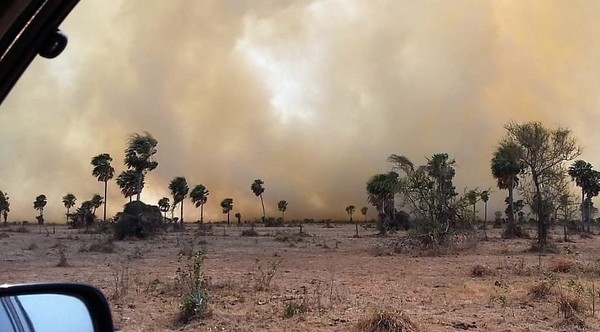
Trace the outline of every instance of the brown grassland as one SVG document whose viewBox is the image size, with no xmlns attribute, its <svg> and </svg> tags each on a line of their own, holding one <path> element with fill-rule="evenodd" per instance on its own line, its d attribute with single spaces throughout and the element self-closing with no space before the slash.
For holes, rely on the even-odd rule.
<svg viewBox="0 0 600 332">
<path fill-rule="evenodd" d="M 438 255 L 415 253 L 391 254 L 384 244 L 393 240 L 394 236 L 378 237 L 374 228 L 360 228 L 360 238 L 354 238 L 354 225 L 335 224 L 329 228 L 321 224 L 304 225 L 307 236 L 293 236 L 299 229 L 295 227 L 268 228 L 257 226 L 258 237 L 240 236 L 246 227 L 214 225 L 210 235 L 197 235 L 195 225 L 189 224 L 184 232 L 165 233 L 148 240 L 133 239 L 111 242 L 105 235 L 84 233 L 61 226 L 48 226 L 49 233 L 35 225 L 23 226 L 12 225 L 0 228 L 0 284 L 45 281 L 80 281 L 98 286 L 109 299 L 116 327 L 123 331 L 377 331 L 368 320 L 386 312 L 393 317 L 407 317 L 419 331 L 599 331 L 600 327 L 596 311 L 600 285 L 595 283 L 600 275 L 600 257 L 596 256 L 600 243 L 600 237 L 572 235 L 572 242 L 557 243 L 562 253 L 540 255 L 528 252 L 532 240 L 502 240 L 498 230 L 489 230 L 490 239 L 465 250 Z M 174 284 L 186 254 L 201 249 L 205 254 L 203 269 L 210 298 L 209 313 L 183 324 L 176 321 L 180 311 L 181 296 Z M 552 235 L 556 242 L 562 238 L 557 229 Z M 407 327 L 393 331 L 413 331 Z"/>
</svg>

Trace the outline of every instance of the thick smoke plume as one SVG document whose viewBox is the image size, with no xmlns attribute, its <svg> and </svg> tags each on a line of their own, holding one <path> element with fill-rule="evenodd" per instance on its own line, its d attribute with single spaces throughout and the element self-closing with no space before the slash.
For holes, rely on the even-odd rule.
<svg viewBox="0 0 600 332">
<path fill-rule="evenodd" d="M 600 68 L 600 1 L 351 1 L 329 0 L 196 1 L 83 0 L 63 25 L 71 40 L 65 53 L 53 61 L 38 58 L 0 109 L 0 189 L 11 195 L 11 220 L 34 220 L 33 199 L 42 192 L 48 196 L 47 221 L 64 220 L 61 198 L 67 192 L 75 193 L 80 203 L 104 187 L 91 176 L 90 157 L 105 152 L 112 154 L 118 173 L 124 169 L 122 162 L 126 139 L 130 133 L 148 131 L 159 140 L 158 168 L 150 174 L 141 199 L 153 203 L 168 194 L 167 184 L 174 176 L 185 175 L 191 186 L 202 182 L 210 191 L 206 219 L 223 220 L 218 203 L 227 196 L 234 199 L 234 212 L 241 212 L 243 220 L 257 218 L 261 212 L 259 199 L 252 194 L 249 186 L 256 177 L 265 181 L 267 214 L 277 217 L 276 202 L 285 198 L 289 203 L 289 218 L 345 218 L 345 205 L 367 206 L 364 184 L 371 175 L 391 168 L 384 160 L 391 153 L 404 154 L 420 165 L 432 153 L 447 152 L 458 161 L 457 184 L 459 190 L 465 187 L 494 188 L 488 164 L 506 122 L 538 120 L 549 126 L 559 124 L 572 128 L 584 147 L 583 158 L 598 166 L 600 131 L 596 130 Z M 115 214 L 125 202 L 114 182 L 109 185 L 109 215 Z M 186 200 L 186 220 L 197 220 L 199 212 Z M 500 209 L 505 193 L 495 191 L 492 208 Z"/>
</svg>

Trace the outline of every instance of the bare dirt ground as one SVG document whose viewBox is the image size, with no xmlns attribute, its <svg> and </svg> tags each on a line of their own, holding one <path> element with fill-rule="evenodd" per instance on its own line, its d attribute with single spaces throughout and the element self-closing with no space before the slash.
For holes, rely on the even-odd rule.
<svg viewBox="0 0 600 332">
<path fill-rule="evenodd" d="M 353 331 L 358 321 L 379 310 L 401 310 L 424 331 L 600 331 L 600 323 L 592 308 L 598 300 L 596 280 L 600 275 L 600 263 L 597 255 L 600 237 L 582 238 L 574 235 L 571 243 L 559 243 L 561 254 L 540 255 L 526 252 L 532 240 L 501 240 L 498 231 L 490 231 L 490 240 L 462 252 L 440 256 L 409 254 L 386 255 L 386 250 L 374 249 L 392 238 L 376 238 L 374 229 L 360 229 L 361 238 L 354 238 L 354 225 L 337 225 L 327 229 L 321 223 L 303 227 L 309 237 L 281 242 L 282 238 L 274 236 L 277 232 L 297 233 L 299 228 L 256 228 L 261 237 L 240 237 L 245 227 L 214 226 L 212 235 L 195 236 L 195 225 L 189 225 L 185 233 L 166 233 L 149 240 L 127 240 L 112 243 L 113 253 L 104 253 L 91 245 L 106 242 L 105 235 L 85 234 L 59 226 L 48 234 L 37 226 L 12 226 L 0 228 L 0 283 L 16 283 L 42 281 L 79 281 L 99 286 L 109 299 L 116 327 L 124 331 Z M 203 270 L 209 281 L 210 316 L 182 325 L 175 323 L 181 299 L 172 285 L 182 264 L 180 254 L 201 248 L 206 254 Z M 569 308 L 579 310 L 586 327 L 562 320 Z M 548 292 L 539 292 L 541 299 L 531 293 L 535 285 L 548 285 Z M 57 267 L 62 255 L 68 266 Z M 557 240 L 562 237 L 557 233 L 552 236 Z M 269 272 L 274 272 L 272 279 L 268 280 Z M 291 312 L 290 308 L 306 309 Z"/>
</svg>

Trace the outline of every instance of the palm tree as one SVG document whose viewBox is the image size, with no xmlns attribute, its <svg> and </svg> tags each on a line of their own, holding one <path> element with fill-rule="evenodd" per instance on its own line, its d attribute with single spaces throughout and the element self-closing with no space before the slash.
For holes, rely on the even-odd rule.
<svg viewBox="0 0 600 332">
<path fill-rule="evenodd" d="M 491 169 L 493 177 L 497 180 L 497 185 L 499 189 L 508 189 L 508 222 L 507 227 L 503 235 L 507 239 L 519 235 L 520 232 L 517 227 L 515 220 L 513 191 L 519 181 L 518 175 L 523 171 L 524 167 L 521 161 L 522 151 L 521 147 L 514 142 L 510 141 L 503 141 L 497 148 L 491 161 Z"/>
<path fill-rule="evenodd" d="M 95 216 L 96 209 L 100 207 L 103 203 L 104 205 L 104 201 L 102 196 L 98 194 L 94 194 L 91 199 L 90 201 L 92 205 L 93 208 L 92 213 Z"/>
<path fill-rule="evenodd" d="M 227 225 L 231 224 L 230 223 L 230 212 L 233 208 L 233 199 L 231 198 L 226 198 L 221 201 L 220 206 L 222 207 L 224 215 L 226 212 L 227 216 Z"/>
<path fill-rule="evenodd" d="M 10 208 L 9 197 L 7 193 L 0 191 L 0 212 L 2 216 L 4 219 L 4 225 L 7 225 L 7 222 L 8 212 L 10 212 Z"/>
<path fill-rule="evenodd" d="M 66 209 L 67 223 L 70 213 L 70 208 L 71 208 L 75 205 L 76 199 L 75 195 L 71 193 L 67 193 L 64 197 L 63 195 L 62 201 Z"/>
<path fill-rule="evenodd" d="M 394 202 L 394 196 L 399 187 L 399 174 L 393 171 L 385 174 L 377 174 L 370 178 L 366 185 L 366 190 L 368 195 L 367 200 L 376 207 L 379 215 L 378 222 L 378 227 L 381 235 L 387 233 L 387 219 L 393 219 L 394 209 L 395 209 Z"/>
<path fill-rule="evenodd" d="M 124 164 L 136 174 L 137 183 L 136 188 L 136 192 L 137 196 L 135 200 L 139 201 L 141 192 L 143 188 L 143 178 L 146 173 L 153 170 L 158 166 L 158 162 L 154 160 L 154 155 L 157 151 L 156 147 L 158 142 L 152 135 L 146 132 L 142 135 L 136 133 L 130 136 L 128 140 L 128 146 L 125 150 L 125 157 Z"/>
<path fill-rule="evenodd" d="M 33 203 L 33 205 L 34 209 L 38 210 L 40 214 L 39 215 L 36 219 L 38 220 L 38 224 L 44 224 L 43 211 L 47 203 L 47 197 L 43 194 L 39 194 L 41 195 L 38 195 Z"/>
<path fill-rule="evenodd" d="M 121 191 L 125 198 L 129 198 L 130 203 L 132 200 L 132 196 L 137 195 L 138 181 L 138 177 L 134 170 L 126 170 L 121 173 L 116 179 L 117 185 L 120 187 Z M 144 186 L 144 176 L 142 173 L 141 180 L 141 186 Z"/>
<path fill-rule="evenodd" d="M 287 209 L 288 205 L 287 201 L 283 200 L 280 200 L 277 205 L 280 212 L 282 212 L 282 223 L 284 220 L 285 212 Z"/>
<path fill-rule="evenodd" d="M 485 240 L 488 240 L 487 231 L 487 221 L 488 203 L 490 190 L 485 190 L 480 193 L 480 197 L 481 199 L 484 203 L 484 222 L 483 227 Z"/>
<path fill-rule="evenodd" d="M 105 202 L 103 210 L 103 222 L 106 222 L 106 215 L 107 185 L 108 181 L 114 177 L 115 169 L 111 165 L 112 157 L 107 153 L 102 153 L 92 158 L 91 163 L 94 166 L 92 171 L 92 175 L 96 177 L 99 182 L 104 182 L 104 196 Z"/>
<path fill-rule="evenodd" d="M 473 190 L 469 190 L 465 195 L 465 199 L 466 198 L 469 204 L 473 206 L 473 221 L 477 220 L 476 219 L 476 204 L 480 195 L 480 194 L 477 190 L 471 189 Z"/>
<path fill-rule="evenodd" d="M 588 233 L 590 230 L 591 209 L 592 203 L 591 199 L 598 195 L 600 177 L 598 171 L 594 170 L 592 165 L 582 160 L 577 160 L 568 168 L 568 173 L 575 182 L 577 186 L 581 187 L 582 192 L 581 197 L 581 206 L 582 224 L 587 226 Z"/>
<path fill-rule="evenodd" d="M 264 193 L 265 189 L 263 186 L 264 184 L 263 180 L 257 179 L 252 183 L 251 188 L 252 192 L 256 195 L 254 196 L 260 197 L 263 215 L 262 216 L 263 223 L 266 219 L 266 217 L 264 203 L 262 194 Z"/>
<path fill-rule="evenodd" d="M 349 221 L 352 222 L 353 220 L 353 214 L 355 211 L 355 207 L 354 205 L 350 205 L 346 207 L 346 211 L 349 216 Z"/>
<path fill-rule="evenodd" d="M 240 224 L 241 224 L 241 213 L 237 212 L 238 213 L 234 213 L 236 214 L 234 215 L 237 220 L 237 223 Z"/>
<path fill-rule="evenodd" d="M 354 205 L 350 205 L 346 207 L 346 211 L 349 216 L 350 223 L 354 222 L 353 221 L 353 214 L 355 211 L 355 207 Z M 356 230 L 356 237 L 358 237 L 358 223 L 355 224 Z"/>
<path fill-rule="evenodd" d="M 94 204 L 91 200 L 87 200 L 83 202 L 82 202 L 81 206 L 78 208 L 76 213 L 79 219 L 78 223 L 82 223 L 85 226 L 86 230 L 93 224 L 94 220 L 94 215 L 92 211 L 93 208 L 94 210 Z M 80 225 L 77 226 L 80 227 Z"/>
<path fill-rule="evenodd" d="M 190 197 L 193 203 L 195 204 L 196 208 L 200 206 L 200 224 L 203 224 L 203 207 L 205 203 L 207 203 L 209 192 L 204 185 L 200 184 L 194 187 L 190 193 Z"/>
<path fill-rule="evenodd" d="M 364 220 L 366 224 L 367 218 L 368 207 L 362 207 L 361 209 L 361 213 L 364 217 Z"/>
<path fill-rule="evenodd" d="M 432 158 L 427 160 L 427 164 L 425 166 L 427 173 L 431 178 L 435 179 L 437 197 L 436 212 L 438 219 L 444 223 L 446 223 L 448 217 L 447 212 L 447 207 L 449 198 L 455 195 L 454 187 L 452 185 L 452 180 L 455 174 L 454 166 L 455 164 L 455 159 L 449 159 L 448 154 L 444 153 L 433 154 Z"/>
<path fill-rule="evenodd" d="M 158 202 L 158 204 L 160 211 L 164 213 L 164 220 L 166 224 L 166 215 L 170 208 L 170 199 L 167 197 L 162 197 Z"/>
<path fill-rule="evenodd" d="M 177 204 L 181 203 L 180 208 L 180 222 L 183 226 L 184 218 L 183 212 L 184 206 L 184 200 L 187 196 L 189 189 L 186 178 L 181 176 L 177 176 L 169 183 L 169 188 L 173 197 L 173 210 L 177 205 Z"/>
</svg>

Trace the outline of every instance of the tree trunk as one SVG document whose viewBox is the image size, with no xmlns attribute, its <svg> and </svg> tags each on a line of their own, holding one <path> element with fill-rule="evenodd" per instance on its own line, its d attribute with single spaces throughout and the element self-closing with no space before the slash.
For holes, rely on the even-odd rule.
<svg viewBox="0 0 600 332">
<path fill-rule="evenodd" d="M 591 210 L 592 204 L 591 197 L 587 197 L 586 199 L 587 203 L 586 214 L 586 226 L 588 234 L 590 232 L 591 216 Z"/>
<path fill-rule="evenodd" d="M 138 173 L 137 176 L 137 183 L 136 187 L 137 191 L 136 200 L 139 201 L 140 201 L 141 191 L 141 187 L 142 177 L 141 173 Z"/>
<path fill-rule="evenodd" d="M 228 209 L 227 214 L 227 224 L 229 227 L 230 223 L 230 212 Z"/>
<path fill-rule="evenodd" d="M 502 235 L 503 238 L 513 238 L 518 235 L 518 231 L 516 225 L 514 211 L 514 197 L 513 193 L 514 189 L 514 181 L 511 182 L 508 188 L 508 223 L 504 232 Z"/>
<path fill-rule="evenodd" d="M 201 213 L 200 217 L 201 215 L 200 221 L 201 226 L 203 223 L 203 205 L 205 204 L 201 204 Z"/>
<path fill-rule="evenodd" d="M 358 222 L 355 223 L 356 235 L 354 236 L 359 237 L 358 228 Z"/>
<path fill-rule="evenodd" d="M 264 204 L 263 197 L 261 193 L 260 198 L 262 207 L 263 217 L 262 219 L 264 223 L 266 216 Z"/>
<path fill-rule="evenodd" d="M 548 228 L 544 208 L 542 205 L 543 203 L 541 193 L 539 180 L 538 180 L 537 176 L 534 176 L 533 179 L 536 190 L 536 197 L 535 197 L 537 205 L 538 227 L 538 243 L 541 249 L 547 246 Z"/>
<path fill-rule="evenodd" d="M 581 211 L 581 224 L 582 222 L 581 228 L 582 226 L 581 230 L 584 231 L 586 230 L 586 220 L 587 220 L 585 212 L 586 209 L 585 204 L 585 192 L 583 187 L 582 186 L 581 201 L 580 209 Z"/>
<path fill-rule="evenodd" d="M 104 198 L 103 215 L 103 223 L 106 223 L 106 216 L 107 194 L 107 181 L 105 181 L 104 184 L 105 184 L 104 189 Z"/>
<path fill-rule="evenodd" d="M 486 241 L 488 240 L 487 229 L 487 201 L 485 201 L 484 204 L 484 224 L 483 222 L 484 237 Z"/>
<path fill-rule="evenodd" d="M 181 202 L 180 211 L 180 224 L 183 225 L 184 221 L 184 216 L 183 212 L 184 208 L 184 201 L 182 198 Z"/>
</svg>

